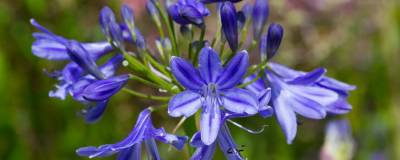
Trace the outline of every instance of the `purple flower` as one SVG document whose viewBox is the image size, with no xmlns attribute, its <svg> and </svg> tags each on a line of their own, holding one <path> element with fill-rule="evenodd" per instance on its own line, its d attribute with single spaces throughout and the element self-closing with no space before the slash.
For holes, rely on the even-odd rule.
<svg viewBox="0 0 400 160">
<path fill-rule="evenodd" d="M 76 152 L 79 156 L 83 156 L 91 158 L 100 157 L 106 157 L 110 156 L 114 154 L 118 154 L 118 159 L 141 159 L 141 144 L 144 142 L 147 150 L 150 155 L 147 156 L 153 159 L 160 159 L 160 155 L 159 155 L 155 141 L 156 140 L 160 141 L 164 143 L 173 145 L 176 149 L 182 149 L 185 143 L 188 138 L 180 136 L 173 135 L 165 132 L 163 128 L 156 129 L 153 125 L 151 121 L 151 111 L 148 109 L 146 109 L 141 112 L 133 129 L 129 135 L 123 140 L 114 144 L 108 144 L 97 147 L 92 146 L 84 147 L 77 149 Z"/>
<path fill-rule="evenodd" d="M 196 0 L 178 0 L 178 2 L 168 7 L 168 12 L 169 14 L 175 22 L 181 24 L 179 25 L 184 25 L 193 24 L 199 26 L 201 26 L 204 22 L 204 17 L 209 15 L 210 14 L 209 10 L 205 7 L 203 3 L 201 3 Z"/>
<path fill-rule="evenodd" d="M 220 9 L 221 15 L 222 30 L 227 40 L 232 51 L 236 51 L 238 47 L 238 22 L 237 15 L 235 7 L 232 2 L 227 1 L 222 4 Z"/>
<path fill-rule="evenodd" d="M 208 45 L 200 51 L 199 62 L 199 68 L 195 69 L 192 65 L 185 60 L 177 57 L 172 58 L 170 65 L 172 72 L 175 77 L 186 89 L 186 90 L 173 97 L 169 102 L 168 111 L 171 116 L 178 117 L 183 116 L 188 117 L 194 114 L 200 108 L 202 108 L 200 127 L 201 129 L 201 138 L 205 145 L 211 145 L 217 137 L 221 123 L 220 108 L 222 105 L 227 112 L 252 115 L 257 113 L 258 109 L 258 103 L 255 95 L 249 91 L 235 87 L 242 79 L 247 70 L 248 64 L 248 55 L 246 51 L 242 51 L 236 54 L 227 65 L 223 68 L 217 53 Z"/>
<path fill-rule="evenodd" d="M 206 3 L 211 3 L 224 2 L 228 1 L 234 3 L 236 3 L 241 1 L 243 0 L 200 0 L 200 2 L 204 3 L 208 4 Z"/>
<path fill-rule="evenodd" d="M 353 107 L 348 103 L 347 98 L 349 95 L 349 91 L 355 90 L 356 88 L 355 86 L 347 84 L 326 76 L 322 76 L 317 80 L 315 81 L 311 79 L 312 72 L 308 73 L 294 70 L 283 65 L 276 63 L 270 62 L 269 67 L 276 73 L 290 83 L 295 83 L 305 85 L 309 85 L 326 89 L 336 92 L 339 96 L 338 100 L 333 103 L 326 108 L 327 112 L 333 114 L 345 114 L 349 112 Z M 315 70 L 314 73 L 319 71 Z M 318 70 L 321 71 L 321 69 Z"/>
<path fill-rule="evenodd" d="M 32 51 L 35 56 L 46 59 L 51 60 L 57 61 L 62 60 L 71 60 L 67 50 L 66 45 L 70 40 L 66 39 L 51 32 L 42 26 L 33 19 L 31 19 L 31 24 L 37 28 L 40 32 L 33 33 L 33 37 L 35 38 L 35 42 L 33 42 L 32 47 Z M 107 42 L 102 42 L 81 43 L 82 46 L 88 53 L 93 59 L 97 59 L 113 50 L 112 46 Z"/>
<path fill-rule="evenodd" d="M 317 69 L 308 73 L 292 70 L 282 65 L 270 62 L 269 65 L 271 69 L 266 71 L 268 86 L 261 79 L 246 87 L 252 92 L 259 93 L 264 89 L 268 87 L 272 89 L 271 103 L 276 117 L 281 127 L 285 134 L 288 143 L 291 143 L 295 137 L 297 129 L 297 121 L 296 114 L 313 119 L 321 119 L 325 117 L 327 113 L 337 110 L 335 113 L 344 113 L 348 112 L 347 108 L 351 108 L 340 92 L 346 93 L 354 88 L 354 87 L 332 79 L 324 76 L 326 70 L 322 68 Z M 253 78 L 249 77 L 244 81 L 247 82 Z M 326 81 L 332 82 L 327 84 Z M 321 82 L 326 84 L 321 85 Z"/>
<path fill-rule="evenodd" d="M 254 5 L 252 14 L 253 24 L 253 32 L 255 39 L 259 39 L 259 38 L 262 34 L 264 28 L 267 22 L 269 14 L 269 7 L 268 0 L 256 0 L 255 4 Z"/>
</svg>

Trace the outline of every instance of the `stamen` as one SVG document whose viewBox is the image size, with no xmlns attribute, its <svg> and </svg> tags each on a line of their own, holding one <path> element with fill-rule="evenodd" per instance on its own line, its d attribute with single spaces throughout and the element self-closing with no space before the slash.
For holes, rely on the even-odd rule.
<svg viewBox="0 0 400 160">
<path fill-rule="evenodd" d="M 252 130 L 247 128 L 240 124 L 231 120 L 227 120 L 227 121 L 236 126 L 250 133 L 255 134 L 260 134 L 264 131 L 265 127 L 267 127 L 270 125 L 265 125 L 261 126 L 261 129 L 256 130 Z"/>
</svg>

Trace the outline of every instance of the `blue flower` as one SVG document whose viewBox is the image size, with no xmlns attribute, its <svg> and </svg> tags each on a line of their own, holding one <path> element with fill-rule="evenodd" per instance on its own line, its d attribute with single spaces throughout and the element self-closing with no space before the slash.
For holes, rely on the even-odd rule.
<svg viewBox="0 0 400 160">
<path fill-rule="evenodd" d="M 222 28 L 222 30 L 225 36 L 232 51 L 236 51 L 238 47 L 238 24 L 237 13 L 235 7 L 232 2 L 227 1 L 222 4 L 220 9 Z"/>
<path fill-rule="evenodd" d="M 169 14 L 175 22 L 181 24 L 179 25 L 184 25 L 193 24 L 199 26 L 201 26 L 204 22 L 204 17 L 209 15 L 210 14 L 209 10 L 205 7 L 203 3 L 197 2 L 197 0 L 178 0 L 178 2 L 169 6 L 168 8 L 168 12 Z"/>
<path fill-rule="evenodd" d="M 200 0 L 200 2 L 204 3 L 208 4 L 206 3 L 211 3 L 224 2 L 228 1 L 234 3 L 236 3 L 241 1 L 243 0 Z"/>
<path fill-rule="evenodd" d="M 236 88 L 236 85 L 241 82 L 242 79 L 247 70 L 248 64 L 248 55 L 246 51 L 242 51 L 236 54 L 228 64 L 223 68 L 217 53 L 208 45 L 201 50 L 199 58 L 199 66 L 198 70 L 185 60 L 177 57 L 172 58 L 170 65 L 172 73 L 175 77 L 186 90 L 173 97 L 169 102 L 168 111 L 171 116 L 176 117 L 184 116 L 188 117 L 194 114 L 202 106 L 202 110 L 200 123 L 201 133 L 201 138 L 205 145 L 211 145 L 217 137 L 219 129 L 221 124 L 220 107 L 224 107 L 227 112 L 252 115 L 257 113 L 258 109 L 258 102 L 254 94 L 244 89 Z"/>
<path fill-rule="evenodd" d="M 269 66 L 272 70 L 266 70 L 267 84 L 262 79 L 246 87 L 251 91 L 257 93 L 268 87 L 270 87 L 272 91 L 271 103 L 276 117 L 286 137 L 288 143 L 291 143 L 295 137 L 297 129 L 297 121 L 296 114 L 313 119 L 321 119 L 325 117 L 327 113 L 347 113 L 351 108 L 343 96 L 348 95 L 348 91 L 353 90 L 355 87 L 324 76 L 326 69 L 320 68 L 308 73 L 296 71 L 270 61 Z M 248 82 L 253 78 L 250 77 L 243 81 Z"/>
<path fill-rule="evenodd" d="M 35 42 L 33 42 L 32 47 L 32 51 L 35 56 L 46 59 L 55 61 L 66 60 L 70 60 L 66 46 L 69 40 L 60 36 L 56 35 L 45 28 L 38 23 L 33 19 L 31 19 L 31 24 L 37 28 L 40 32 L 33 33 L 33 37 L 35 38 Z M 86 50 L 93 59 L 97 59 L 113 50 L 113 48 L 106 40 L 101 42 L 81 43 L 82 47 Z"/>
<path fill-rule="evenodd" d="M 84 147 L 77 149 L 76 152 L 79 156 L 83 156 L 91 158 L 100 157 L 106 157 L 110 156 L 114 154 L 118 154 L 118 159 L 122 160 L 137 159 L 141 159 L 141 145 L 144 141 L 146 148 L 147 152 L 149 153 L 148 157 L 150 157 L 153 159 L 160 159 L 160 155 L 159 155 L 155 141 L 156 140 L 160 141 L 164 143 L 173 145 L 177 149 L 182 149 L 184 145 L 188 138 L 186 137 L 173 135 L 165 132 L 163 128 L 156 129 L 153 125 L 151 119 L 151 111 L 148 109 L 146 109 L 141 112 L 133 129 L 129 135 L 123 140 L 114 144 L 108 144 L 97 147 L 92 146 Z"/>
<path fill-rule="evenodd" d="M 303 84 L 304 85 L 309 85 L 317 87 L 321 87 L 335 92 L 339 95 L 339 99 L 334 103 L 330 105 L 326 108 L 328 113 L 335 114 L 344 114 L 349 112 L 353 107 L 348 103 L 347 98 L 349 95 L 349 91 L 355 90 L 357 86 L 350 85 L 339 81 L 329 77 L 325 76 L 320 77 L 317 81 L 313 82 L 309 77 L 313 72 L 308 73 L 294 70 L 283 65 L 276 63 L 270 62 L 269 67 L 276 73 L 287 81 L 291 83 Z M 315 70 L 314 73 L 319 71 Z M 318 70 L 321 71 L 321 69 Z"/>
<path fill-rule="evenodd" d="M 269 7 L 268 0 L 256 0 L 255 4 L 254 5 L 252 14 L 253 26 L 253 34 L 256 40 L 257 38 L 257 41 L 262 34 L 264 28 L 267 22 L 269 14 Z"/>
</svg>

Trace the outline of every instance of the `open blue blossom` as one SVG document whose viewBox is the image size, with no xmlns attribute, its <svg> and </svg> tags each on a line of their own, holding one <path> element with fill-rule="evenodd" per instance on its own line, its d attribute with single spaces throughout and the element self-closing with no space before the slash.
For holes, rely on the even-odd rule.
<svg viewBox="0 0 400 160">
<path fill-rule="evenodd" d="M 210 13 L 203 3 L 201 3 L 196 0 L 178 0 L 178 2 L 169 6 L 168 8 L 168 12 L 169 14 L 175 22 L 181 25 L 185 25 L 192 24 L 199 26 L 201 26 L 204 22 L 204 17 L 208 16 Z"/>
<path fill-rule="evenodd" d="M 100 157 L 106 157 L 110 156 L 114 154 L 118 154 L 118 160 L 130 160 L 132 159 L 137 160 L 141 159 L 141 153 L 142 143 L 144 142 L 149 157 L 153 159 L 160 159 L 160 155 L 159 155 L 155 141 L 156 140 L 160 141 L 164 143 L 173 145 L 177 149 L 182 149 L 184 145 L 188 138 L 186 137 L 173 135 L 165 132 L 163 128 L 156 129 L 153 125 L 151 119 L 151 111 L 148 109 L 146 109 L 141 112 L 133 129 L 129 135 L 123 140 L 114 144 L 108 144 L 97 147 L 92 146 L 84 147 L 77 149 L 76 152 L 79 156 L 83 156 L 91 158 Z"/>
<path fill-rule="evenodd" d="M 201 138 L 205 145 L 211 145 L 217 137 L 221 123 L 220 107 L 222 107 L 228 112 L 253 115 L 257 113 L 258 109 L 258 102 L 254 94 L 244 89 L 237 88 L 236 85 L 241 82 L 243 77 L 247 70 L 248 64 L 248 55 L 246 51 L 242 51 L 236 54 L 227 65 L 223 68 L 217 53 L 207 44 L 201 51 L 199 58 L 199 67 L 197 71 L 189 62 L 181 58 L 173 57 L 170 64 L 171 70 L 175 77 L 186 90 L 173 97 L 169 102 L 168 111 L 169 114 L 174 117 L 178 117 L 183 116 L 188 117 L 196 113 L 199 108 L 202 108 L 200 127 L 201 133 Z"/>
</svg>

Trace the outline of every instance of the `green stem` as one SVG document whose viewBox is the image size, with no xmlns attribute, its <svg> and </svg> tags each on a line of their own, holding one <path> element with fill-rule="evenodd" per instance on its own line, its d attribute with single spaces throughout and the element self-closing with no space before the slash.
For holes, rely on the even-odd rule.
<svg viewBox="0 0 400 160">
<path fill-rule="evenodd" d="M 206 30 L 206 26 L 204 24 L 200 26 L 201 30 L 201 33 L 199 39 L 200 43 L 203 43 L 205 35 Z M 192 60 L 193 64 L 197 64 L 197 61 L 199 53 L 203 46 L 198 46 L 198 48 L 196 48 L 196 51 L 194 57 L 192 57 Z"/>
<path fill-rule="evenodd" d="M 147 85 L 151 86 L 155 88 L 162 88 L 162 87 L 152 82 L 138 76 L 130 74 L 130 79 L 135 81 L 140 82 Z"/>
<path fill-rule="evenodd" d="M 165 101 L 165 102 L 169 101 L 170 97 L 158 96 L 150 95 L 135 91 L 130 89 L 124 88 L 122 90 L 134 96 L 142 98 L 151 99 L 149 100 Z"/>
</svg>

